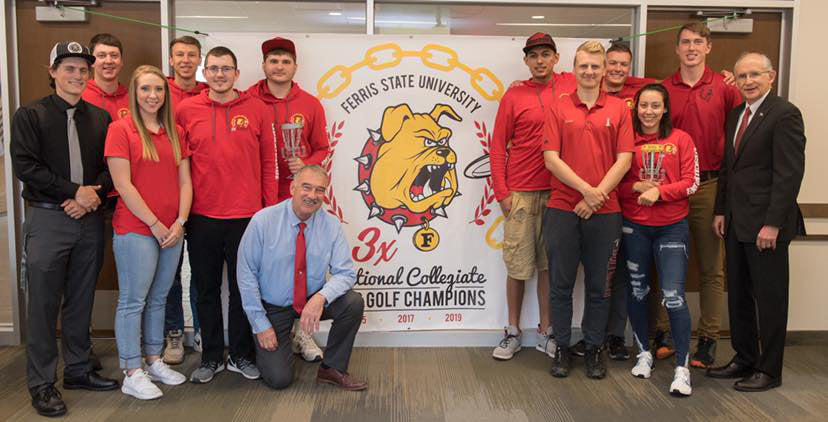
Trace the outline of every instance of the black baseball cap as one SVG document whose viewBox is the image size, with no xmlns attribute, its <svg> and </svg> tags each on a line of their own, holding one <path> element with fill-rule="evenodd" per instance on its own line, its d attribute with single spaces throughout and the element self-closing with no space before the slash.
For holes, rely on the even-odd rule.
<svg viewBox="0 0 828 422">
<path fill-rule="evenodd" d="M 85 59 L 90 65 L 94 64 L 95 58 L 91 53 L 88 47 L 75 41 L 63 41 L 55 44 L 50 53 L 49 60 L 49 66 L 52 67 L 59 60 L 69 57 L 77 57 Z"/>
<path fill-rule="evenodd" d="M 526 41 L 523 51 L 526 54 L 530 50 L 535 47 L 540 46 L 547 46 L 551 48 L 557 54 L 557 49 L 555 43 L 550 34 L 538 32 L 529 37 Z"/>
</svg>

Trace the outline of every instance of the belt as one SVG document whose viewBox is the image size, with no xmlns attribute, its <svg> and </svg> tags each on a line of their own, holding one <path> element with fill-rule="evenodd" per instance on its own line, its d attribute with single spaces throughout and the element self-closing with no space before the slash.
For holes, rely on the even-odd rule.
<svg viewBox="0 0 828 422">
<path fill-rule="evenodd" d="M 718 178 L 719 172 L 718 170 L 713 170 L 711 171 L 701 171 L 700 174 L 700 182 L 705 182 L 709 180 Z"/>
<path fill-rule="evenodd" d="M 29 206 L 46 209 L 56 210 L 60 210 L 64 209 L 59 205 L 61 204 L 54 203 L 42 202 L 28 201 L 27 203 Z"/>
</svg>

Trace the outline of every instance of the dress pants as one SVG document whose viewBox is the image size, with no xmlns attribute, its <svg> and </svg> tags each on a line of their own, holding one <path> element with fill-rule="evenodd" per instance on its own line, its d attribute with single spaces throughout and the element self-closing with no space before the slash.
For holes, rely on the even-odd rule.
<svg viewBox="0 0 828 422">
<path fill-rule="evenodd" d="M 726 242 L 728 282 L 729 287 L 728 302 L 732 346 L 736 353 L 736 361 L 777 378 L 781 376 L 787 325 L 789 289 L 789 242 L 777 242 L 775 250 L 758 251 L 755 242 L 747 243 L 738 241 L 736 234 L 732 229 L 727 232 Z"/>
<path fill-rule="evenodd" d="M 275 351 L 269 351 L 262 349 L 256 340 L 256 362 L 264 382 L 273 389 L 282 389 L 288 387 L 294 379 L 294 356 L 291 345 L 293 340 L 291 333 L 294 321 L 301 316 L 291 306 L 281 307 L 262 302 L 264 308 L 277 336 L 278 346 Z M 348 366 L 356 335 L 361 324 L 364 311 L 364 300 L 359 293 L 350 290 L 325 307 L 321 316 L 322 320 L 333 319 L 323 360 L 323 364 L 342 372 L 347 372 Z"/>
<path fill-rule="evenodd" d="M 696 255 L 699 268 L 699 287 L 700 313 L 697 331 L 699 336 L 703 336 L 714 339 L 718 339 L 721 326 L 721 317 L 724 299 L 723 243 L 711 228 L 713 220 L 713 212 L 717 188 L 717 179 L 713 179 L 700 184 L 696 193 L 689 198 L 690 209 L 688 217 L 693 244 L 691 254 Z"/>
<path fill-rule="evenodd" d="M 88 361 L 91 344 L 89 331 L 97 279 L 103 260 L 104 234 L 103 216 L 100 210 L 91 212 L 76 220 L 65 214 L 63 210 L 46 209 L 28 206 L 24 227 L 25 241 L 25 269 L 27 277 L 28 296 L 27 307 L 28 316 L 27 339 L 27 386 L 32 393 L 41 386 L 55 383 L 58 360 L 58 352 L 55 338 L 58 313 L 61 318 L 61 336 L 64 364 L 64 378 L 85 375 L 91 369 Z"/>
<path fill-rule="evenodd" d="M 242 358 L 253 360 L 253 341 L 251 329 L 247 317 L 243 310 L 236 277 L 237 252 L 240 241 L 250 219 L 216 219 L 192 214 L 187 224 L 187 244 L 193 281 L 197 291 L 197 311 L 200 324 L 203 345 L 202 362 L 224 362 L 224 333 L 221 291 L 223 268 L 226 261 L 229 293 L 228 320 L 229 355 L 235 360 Z"/>
</svg>

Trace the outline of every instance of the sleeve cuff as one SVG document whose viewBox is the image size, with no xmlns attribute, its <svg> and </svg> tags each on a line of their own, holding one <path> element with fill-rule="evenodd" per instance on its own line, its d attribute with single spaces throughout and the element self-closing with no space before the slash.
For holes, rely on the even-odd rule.
<svg viewBox="0 0 828 422">
<path fill-rule="evenodd" d="M 267 330 L 267 329 L 273 327 L 269 320 L 264 314 L 260 314 L 251 320 L 251 327 L 254 334 L 258 334 Z"/>
</svg>

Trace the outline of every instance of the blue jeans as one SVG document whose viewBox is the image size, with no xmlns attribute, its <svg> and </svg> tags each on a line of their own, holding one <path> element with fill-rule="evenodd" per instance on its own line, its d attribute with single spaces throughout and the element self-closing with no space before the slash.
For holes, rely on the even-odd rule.
<svg viewBox="0 0 828 422">
<path fill-rule="evenodd" d="M 121 368 L 128 369 L 140 368 L 142 363 L 141 342 L 143 338 L 143 352 L 147 355 L 161 355 L 164 339 L 164 317 L 166 300 L 178 263 L 183 242 L 162 250 L 154 237 L 129 233 L 124 235 L 113 235 L 113 249 L 118 276 L 119 288 L 119 295 L 115 321 L 116 340 Z"/>
<path fill-rule="evenodd" d="M 182 297 L 183 293 L 181 279 L 181 271 L 183 260 L 183 249 L 182 247 L 175 276 L 167 297 L 164 329 L 165 333 L 171 331 L 184 329 L 184 321 Z M 197 313 L 197 292 L 191 276 L 189 288 L 189 298 L 192 314 L 193 328 L 195 332 L 199 331 L 199 323 Z"/>
<path fill-rule="evenodd" d="M 622 230 L 623 241 L 630 277 L 630 291 L 628 307 L 629 318 L 634 332 L 635 341 L 641 351 L 648 351 L 648 294 L 650 290 L 650 279 L 649 272 L 654 258 L 662 292 L 662 305 L 666 307 L 676 349 L 676 363 L 680 366 L 687 366 L 691 331 L 691 319 L 684 292 L 688 263 L 689 223 L 685 219 L 669 226 L 644 226 L 624 220 Z"/>
</svg>

